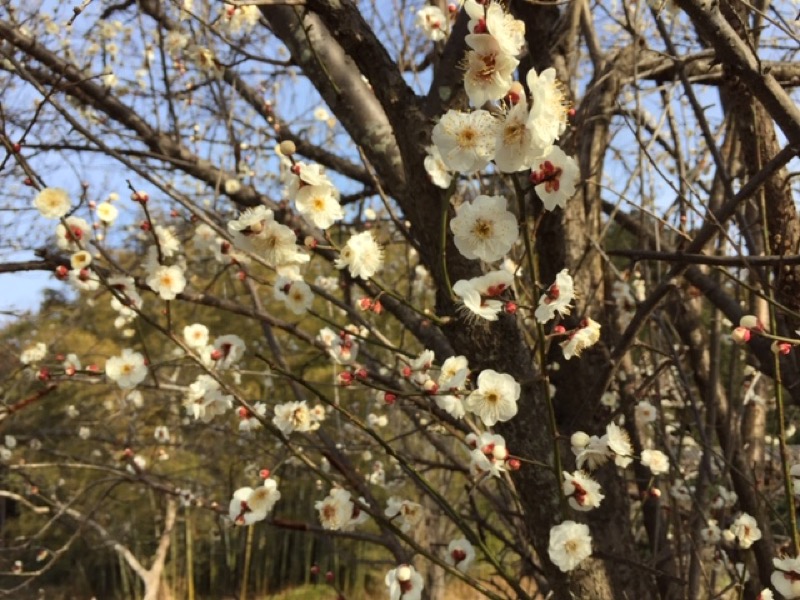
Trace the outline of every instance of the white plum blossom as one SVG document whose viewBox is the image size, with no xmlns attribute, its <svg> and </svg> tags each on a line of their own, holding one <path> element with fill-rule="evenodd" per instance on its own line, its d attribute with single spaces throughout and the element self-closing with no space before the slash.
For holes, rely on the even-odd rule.
<svg viewBox="0 0 800 600">
<path fill-rule="evenodd" d="M 315 508 L 319 513 L 320 522 L 323 528 L 330 530 L 343 530 L 349 522 L 352 516 L 354 503 L 350 500 L 350 493 L 340 488 L 333 488 L 328 496 L 324 499 L 315 503 Z"/>
<path fill-rule="evenodd" d="M 438 6 L 427 5 L 417 11 L 415 22 L 417 28 L 421 30 L 427 39 L 434 42 L 442 41 L 447 37 L 448 29 L 448 18 Z"/>
<path fill-rule="evenodd" d="M 517 404 L 521 391 L 521 385 L 510 375 L 496 372 L 490 368 L 480 373 L 477 380 L 477 388 L 467 397 L 465 408 L 479 416 L 484 424 L 488 427 L 495 425 L 498 421 L 508 421 L 516 415 L 518 408 Z"/>
<path fill-rule="evenodd" d="M 449 109 L 440 119 L 432 131 L 432 140 L 439 151 L 442 160 L 450 171 L 465 173 L 472 173 L 483 169 L 493 157 L 494 152 L 497 121 L 488 111 L 478 110 L 467 113 Z"/>
<path fill-rule="evenodd" d="M 389 590 L 389 600 L 420 600 L 424 586 L 424 581 L 421 575 L 415 570 L 413 566 L 404 564 L 399 566 L 395 569 L 390 570 L 385 577 L 385 583 Z"/>
<path fill-rule="evenodd" d="M 274 412 L 273 423 L 283 434 L 289 436 L 293 431 L 306 432 L 312 430 L 319 425 L 316 420 L 312 415 L 305 401 L 294 401 L 281 404 L 275 405 Z"/>
<path fill-rule="evenodd" d="M 455 390 L 462 388 L 469 373 L 468 362 L 466 356 L 452 356 L 446 359 L 441 368 L 438 380 L 439 388 L 444 391 Z"/>
<path fill-rule="evenodd" d="M 241 189 L 242 185 L 238 179 L 234 178 L 230 178 L 225 180 L 223 187 L 225 194 L 230 195 L 234 195 L 238 193 Z"/>
<path fill-rule="evenodd" d="M 152 229 L 155 232 L 159 247 L 163 256 L 168 257 L 176 256 L 181 247 L 181 243 L 175 233 L 174 228 L 170 227 L 164 227 L 157 225 Z"/>
<path fill-rule="evenodd" d="M 511 86 L 514 73 L 519 62 L 514 56 L 504 53 L 495 38 L 487 34 L 472 34 L 467 36 L 468 44 L 472 48 L 467 54 L 467 67 L 464 77 L 464 87 L 470 102 L 474 106 L 479 107 L 490 101 L 498 100 L 504 97 Z"/>
<path fill-rule="evenodd" d="M 241 248 L 260 256 L 271 266 L 276 267 L 303 264 L 309 261 L 310 257 L 298 249 L 294 231 L 288 227 L 275 221 L 273 212 L 262 205 L 245 210 L 238 219 L 228 222 L 228 228 L 234 236 L 234 243 Z"/>
<path fill-rule="evenodd" d="M 558 207 L 565 208 L 567 202 L 575 193 L 580 174 L 579 168 L 575 159 L 567 155 L 557 146 L 553 146 L 548 154 L 540 160 L 534 161 L 539 163 L 532 174 L 532 180 L 536 183 L 535 190 L 546 210 L 551 211 Z"/>
<path fill-rule="evenodd" d="M 581 354 L 586 348 L 590 347 L 598 342 L 600 338 L 600 324 L 590 318 L 586 318 L 578 329 L 572 333 L 568 339 L 560 343 L 565 359 L 570 359 Z"/>
<path fill-rule="evenodd" d="M 239 417 L 239 423 L 238 428 L 240 432 L 249 432 L 257 430 L 262 427 L 262 422 L 266 414 L 267 408 L 266 404 L 262 402 L 258 402 L 251 406 L 251 409 L 243 406 L 238 409 Z"/>
<path fill-rule="evenodd" d="M 641 425 L 654 422 L 657 418 L 657 410 L 648 400 L 643 400 L 636 404 L 634 411 L 636 423 Z"/>
<path fill-rule="evenodd" d="M 716 520 L 710 518 L 707 522 L 705 527 L 701 528 L 700 535 L 703 542 L 710 545 L 714 545 L 720 542 L 722 538 L 720 529 Z"/>
<path fill-rule="evenodd" d="M 346 331 L 342 331 L 338 334 L 326 327 L 319 331 L 317 338 L 327 349 L 330 356 L 339 364 L 349 364 L 355 361 L 358 354 L 359 346 L 358 342 Z"/>
<path fill-rule="evenodd" d="M 367 520 L 368 514 L 360 509 L 358 504 L 352 501 L 350 492 L 341 488 L 333 487 L 326 498 L 315 503 L 315 507 L 318 511 L 321 524 L 325 529 L 332 530 L 350 531 Z"/>
<path fill-rule="evenodd" d="M 641 464 L 649 469 L 653 475 L 657 475 L 664 474 L 669 472 L 669 459 L 666 454 L 658 450 L 647 449 L 642 451 L 641 460 Z"/>
<path fill-rule="evenodd" d="M 170 433 L 168 427 L 164 425 L 159 425 L 154 428 L 154 438 L 158 443 L 165 444 L 170 442 Z"/>
<path fill-rule="evenodd" d="M 70 216 L 65 219 L 66 225 L 59 223 L 56 228 L 56 239 L 58 248 L 65 251 L 74 252 L 82 249 L 86 244 L 86 240 L 91 228 L 87 221 L 78 217 Z"/>
<path fill-rule="evenodd" d="M 274 297 L 279 300 L 283 301 L 287 308 L 293 313 L 297 315 L 305 314 L 312 305 L 314 297 L 309 285 L 302 280 L 294 280 L 284 277 L 279 277 L 274 284 Z"/>
<path fill-rule="evenodd" d="M 71 207 L 71 201 L 68 192 L 61 188 L 50 188 L 49 187 L 41 190 L 33 201 L 34 206 L 44 218 L 59 219 L 65 216 L 69 211 Z"/>
<path fill-rule="evenodd" d="M 387 507 L 384 514 L 387 518 L 392 519 L 398 518 L 399 523 L 399 527 L 403 532 L 407 532 L 418 525 L 424 516 L 423 508 L 420 504 L 407 500 L 396 497 L 390 497 L 387 501 Z"/>
<path fill-rule="evenodd" d="M 207 326 L 198 323 L 197 323 L 184 327 L 183 332 L 184 342 L 191 348 L 196 349 L 200 349 L 208 345 L 209 339 L 209 331 Z"/>
<path fill-rule="evenodd" d="M 433 184 L 442 189 L 448 189 L 452 181 L 452 175 L 443 161 L 439 149 L 434 144 L 425 148 L 427 153 L 424 162 L 424 167 Z"/>
<path fill-rule="evenodd" d="M 236 6 L 225 3 L 223 14 L 218 22 L 231 34 L 235 35 L 243 33 L 246 34 L 251 32 L 258 23 L 261 14 L 257 5 L 248 5 Z"/>
<path fill-rule="evenodd" d="M 334 264 L 339 269 L 347 268 L 353 277 L 368 279 L 376 274 L 383 264 L 383 249 L 376 241 L 372 232 L 368 230 L 351 236 Z"/>
<path fill-rule="evenodd" d="M 592 540 L 588 526 L 584 524 L 568 520 L 551 528 L 549 541 L 548 554 L 551 561 L 563 572 L 573 571 L 582 561 L 591 556 L 592 550 L 591 546 Z"/>
<path fill-rule="evenodd" d="M 448 545 L 445 560 L 449 565 L 453 566 L 463 573 L 467 571 L 475 558 L 475 551 L 473 545 L 465 538 L 459 538 L 451 541 Z"/>
<path fill-rule="evenodd" d="M 609 423 L 606 429 L 606 433 L 604 437 L 609 451 L 613 457 L 616 465 L 621 468 L 625 468 L 632 462 L 633 448 L 627 431 L 614 423 Z"/>
<path fill-rule="evenodd" d="M 238 336 L 233 334 L 229 334 L 218 337 L 210 349 L 209 358 L 218 369 L 226 369 L 231 367 L 237 363 L 243 356 L 246 347 L 244 341 Z"/>
<path fill-rule="evenodd" d="M 434 396 L 434 400 L 437 406 L 446 412 L 455 419 L 462 419 L 466 413 L 462 399 L 458 396 L 447 394 L 438 394 Z"/>
<path fill-rule="evenodd" d="M 486 32 L 494 38 L 503 52 L 512 56 L 519 56 L 525 41 L 525 23 L 506 13 L 501 4 L 494 0 L 487 3 L 474 0 L 465 0 L 464 9 L 470 17 L 467 29 L 472 33 L 466 36 L 467 45 L 471 45 L 475 33 Z"/>
<path fill-rule="evenodd" d="M 183 270 L 180 266 L 176 265 L 168 266 L 161 265 L 154 270 L 149 276 L 146 281 L 148 286 L 164 300 L 173 300 L 185 289 L 186 281 Z"/>
<path fill-rule="evenodd" d="M 506 469 L 506 461 L 509 455 L 505 439 L 501 435 L 484 432 L 479 435 L 471 433 L 466 436 L 465 441 L 471 449 L 470 456 L 470 474 L 474 477 L 481 477 L 487 474 L 498 478 Z"/>
<path fill-rule="evenodd" d="M 456 215 L 449 223 L 454 236 L 454 243 L 463 256 L 468 259 L 480 259 L 487 262 L 493 262 L 501 259 L 509 252 L 517 238 L 518 232 L 517 220 L 513 213 L 507 210 L 507 199 L 503 196 L 493 196 L 479 195 L 471 202 L 464 202 L 456 208 Z"/>
<path fill-rule="evenodd" d="M 96 213 L 99 220 L 106 224 L 110 224 L 114 222 L 118 216 L 119 212 L 115 206 L 108 202 L 103 202 L 97 206 Z"/>
<path fill-rule="evenodd" d="M 147 376 L 148 371 L 143 355 L 130 349 L 124 349 L 121 355 L 112 357 L 106 361 L 105 370 L 106 376 L 111 380 L 117 383 L 121 389 L 132 389 L 141 383 Z"/>
<path fill-rule="evenodd" d="M 532 99 L 532 103 L 529 118 L 529 125 L 536 138 L 536 142 L 539 147 L 545 148 L 553 144 L 566 129 L 569 106 L 565 93 L 563 84 L 557 80 L 554 68 L 548 68 L 538 75 L 533 68 L 527 73 L 526 80 Z"/>
<path fill-rule="evenodd" d="M 739 547 L 746 549 L 750 548 L 755 542 L 761 539 L 762 533 L 755 518 L 746 513 L 740 513 L 731 525 L 729 529 L 738 542 Z"/>
<path fill-rule="evenodd" d="M 528 120 L 529 113 L 527 99 L 522 95 L 518 102 L 507 111 L 503 120 L 497 127 L 495 155 L 494 160 L 497 167 L 501 172 L 511 173 L 531 168 L 536 161 L 550 152 L 551 146 L 541 146 L 537 144 L 538 137 L 533 135 Z"/>
<path fill-rule="evenodd" d="M 86 268 L 79 268 L 69 270 L 69 281 L 78 291 L 94 291 L 98 289 L 100 285 L 100 280 L 95 272 Z"/>
<path fill-rule="evenodd" d="M 610 454 L 607 442 L 607 436 L 600 437 L 596 436 L 587 437 L 586 443 L 580 446 L 573 443 L 572 448 L 573 452 L 576 456 L 576 466 L 580 469 L 586 468 L 591 471 L 605 464 L 609 460 Z M 575 434 L 571 437 L 574 441 Z"/>
<path fill-rule="evenodd" d="M 295 197 L 295 205 L 302 216 L 316 227 L 325 230 L 344 217 L 344 213 L 339 201 L 338 194 L 332 186 L 325 184 L 319 185 L 306 185 L 300 188 Z"/>
<path fill-rule="evenodd" d="M 788 600 L 800 598 L 800 558 L 784 557 L 786 558 L 773 558 L 773 565 L 775 569 L 771 576 L 770 581 L 777 592 Z"/>
<path fill-rule="evenodd" d="M 66 374 L 71 375 L 75 373 L 76 371 L 80 371 L 82 368 L 81 362 L 77 355 L 73 353 L 69 353 L 66 357 L 62 364 Z"/>
<path fill-rule="evenodd" d="M 46 357 L 47 353 L 47 345 L 41 342 L 38 342 L 24 349 L 20 356 L 20 362 L 26 365 L 38 363 Z"/>
<path fill-rule="evenodd" d="M 286 184 L 285 193 L 288 198 L 295 199 L 302 188 L 306 186 L 326 186 L 335 190 L 335 186 L 325 173 L 324 168 L 318 164 L 308 164 L 298 161 L 291 165 L 286 173 Z M 291 164 L 286 158 L 286 164 Z"/>
<path fill-rule="evenodd" d="M 87 268 L 91 264 L 92 260 L 92 255 L 88 251 L 82 250 L 72 254 L 70 258 L 70 264 L 73 270 L 78 270 Z"/>
<path fill-rule="evenodd" d="M 556 275 L 556 281 L 541 296 L 539 300 L 539 304 L 534 314 L 535 319 L 541 323 L 545 323 L 555 318 L 556 313 L 563 317 L 569 315 L 571 310 L 570 305 L 575 298 L 574 283 L 567 269 L 564 269 Z"/>
<path fill-rule="evenodd" d="M 281 496 L 277 488 L 277 482 L 271 478 L 266 478 L 263 485 L 255 488 L 243 487 L 235 491 L 229 506 L 229 516 L 235 525 L 250 525 L 258 521 L 263 520 Z"/>
<path fill-rule="evenodd" d="M 564 480 L 562 486 L 564 495 L 568 500 L 569 505 L 574 509 L 580 511 L 588 511 L 598 507 L 604 497 L 599 483 L 586 474 L 580 471 L 576 471 L 573 473 L 564 472 L 563 475 Z"/>
<path fill-rule="evenodd" d="M 459 280 L 453 286 L 453 291 L 462 301 L 465 308 L 478 317 L 490 321 L 496 321 L 506 302 L 496 299 L 513 285 L 514 278 L 512 274 L 505 270 L 491 271 L 484 275 L 468 280 Z"/>
<path fill-rule="evenodd" d="M 217 381 L 207 374 L 200 374 L 188 389 L 184 403 L 187 408 L 187 412 L 196 420 L 201 420 L 209 423 L 215 416 L 222 415 L 233 406 L 233 397 L 222 392 L 220 385 Z"/>
</svg>

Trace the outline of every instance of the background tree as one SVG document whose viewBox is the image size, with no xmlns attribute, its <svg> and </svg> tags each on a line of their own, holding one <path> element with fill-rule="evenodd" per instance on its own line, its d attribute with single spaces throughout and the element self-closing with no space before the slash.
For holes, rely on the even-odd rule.
<svg viewBox="0 0 800 600">
<path fill-rule="evenodd" d="M 352 539 L 379 549 L 360 558 L 389 563 L 390 596 L 411 599 L 420 589 L 409 563 L 426 576 L 423 594 L 441 598 L 456 577 L 487 597 L 699 598 L 742 589 L 752 598 L 771 584 L 787 596 L 800 564 L 773 561 L 799 552 L 788 441 L 798 386 L 798 235 L 793 166 L 800 142 L 800 114 L 791 93 L 798 82 L 796 6 L 790 2 L 560 3 L 522 1 L 446 3 L 326 1 L 238 3 L 95 1 L 73 6 L 2 2 L 2 123 L 8 252 L 2 272 L 53 271 L 82 291 L 73 304 L 52 297 L 38 321 L 6 330 L 10 357 L 4 382 L 7 498 L 37 517 L 21 525 L 18 552 L 34 550 L 52 522 L 72 518 L 73 532 L 114 540 L 104 500 L 116 487 L 151 498 L 143 520 L 162 520 L 142 556 L 159 556 L 164 537 L 177 520 L 173 500 L 189 489 L 212 523 L 217 511 L 239 525 L 268 516 L 270 526 Z M 65 414 L 76 389 L 95 412 L 89 433 L 72 426 L 70 446 L 56 433 L 35 434 L 53 414 Z M 518 231 L 502 251 L 464 249 L 493 228 Z M 576 511 L 593 488 L 573 472 L 609 461 L 593 471 L 604 497 L 595 511 Z M 459 356 L 470 366 L 467 381 L 440 389 L 446 359 Z M 463 537 L 478 554 L 480 568 L 461 572 L 450 544 Z M 254 534 L 248 532 L 237 581 L 223 583 L 248 594 Z M 487 128 L 492 148 L 457 166 L 456 151 L 472 151 Z M 342 546 L 320 550 L 306 544 L 303 560 L 334 560 Z M 18 593 L 38 574 L 24 563 L 8 587 Z M 212 336 L 196 345 L 184 326 L 206 325 Z M 497 419 L 479 407 L 502 404 L 504 393 L 515 397 Z M 62 316 L 88 308 L 90 317 L 76 328 Z M 277 483 L 281 501 L 263 491 L 258 474 Z M 59 218 L 58 246 L 43 217 Z M 319 482 L 313 491 L 298 483 L 303 472 Z M 192 522 L 187 510 L 177 519 L 189 536 Z M 63 479 L 67 492 L 41 493 Z M 343 574 L 331 568 L 334 585 L 343 590 Z M 370 588 L 365 574 L 350 587 Z M 163 425 L 180 434 L 165 442 Z M 561 531 L 577 537 L 559 546 Z M 71 536 L 53 540 L 67 550 Z"/>
</svg>

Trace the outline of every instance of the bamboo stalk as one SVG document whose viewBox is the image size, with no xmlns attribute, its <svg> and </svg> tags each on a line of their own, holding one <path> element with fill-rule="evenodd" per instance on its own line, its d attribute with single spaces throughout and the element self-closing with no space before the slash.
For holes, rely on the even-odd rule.
<svg viewBox="0 0 800 600">
<path fill-rule="evenodd" d="M 254 534 L 254 526 L 248 526 L 245 553 L 245 560 L 240 591 L 239 600 L 247 600 L 247 595 L 248 578 L 252 554 L 252 546 Z"/>
</svg>

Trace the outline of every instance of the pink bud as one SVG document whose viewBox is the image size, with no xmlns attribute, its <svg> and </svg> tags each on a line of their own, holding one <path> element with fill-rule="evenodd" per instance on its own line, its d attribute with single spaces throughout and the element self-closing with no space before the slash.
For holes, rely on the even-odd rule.
<svg viewBox="0 0 800 600">
<path fill-rule="evenodd" d="M 787 342 L 783 342 L 775 341 L 771 346 L 771 350 L 776 354 L 786 355 L 790 354 L 792 349 L 792 345 Z"/>
<path fill-rule="evenodd" d="M 751 333 L 750 329 L 741 326 L 734 329 L 731 335 L 734 342 L 738 344 L 745 344 L 749 341 L 751 337 Z"/>
</svg>

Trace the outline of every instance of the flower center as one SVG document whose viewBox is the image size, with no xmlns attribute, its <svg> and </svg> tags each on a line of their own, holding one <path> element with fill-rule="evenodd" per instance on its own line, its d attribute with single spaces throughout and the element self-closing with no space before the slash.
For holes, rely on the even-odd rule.
<svg viewBox="0 0 800 600">
<path fill-rule="evenodd" d="M 472 233 L 481 240 L 485 240 L 491 238 L 493 234 L 493 222 L 489 220 L 480 218 L 475 221 L 472 229 Z"/>
<path fill-rule="evenodd" d="M 519 144 L 523 138 L 525 130 L 525 126 L 523 122 L 516 119 L 515 121 L 507 125 L 504 129 L 503 136 L 504 144 L 506 145 Z"/>
<path fill-rule="evenodd" d="M 477 144 L 478 134 L 476 130 L 470 127 L 466 127 L 460 131 L 457 136 L 458 145 L 463 149 L 474 148 Z"/>
<path fill-rule="evenodd" d="M 325 210 L 325 201 L 323 197 L 319 196 L 313 199 L 312 204 L 313 211 L 322 212 Z"/>
</svg>

